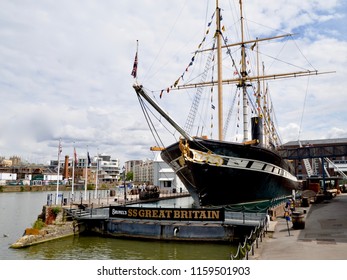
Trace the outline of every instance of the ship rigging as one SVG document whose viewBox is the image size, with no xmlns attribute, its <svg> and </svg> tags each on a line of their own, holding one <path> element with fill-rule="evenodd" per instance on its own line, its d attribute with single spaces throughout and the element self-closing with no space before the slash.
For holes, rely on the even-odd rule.
<svg viewBox="0 0 347 280">
<path fill-rule="evenodd" d="M 239 3 L 241 42 L 229 44 L 223 34 L 222 18 L 218 0 L 216 0 L 216 9 L 211 18 L 211 23 L 215 15 L 216 28 L 212 47 L 208 49 L 200 49 L 200 45 L 187 68 L 193 64 L 196 55 L 209 51 L 215 52 L 217 57 L 216 65 L 217 71 L 217 80 L 203 81 L 196 83 L 183 83 L 184 72 L 166 91 L 185 89 L 198 89 L 197 99 L 194 99 L 189 116 L 191 120 L 186 122 L 186 128 L 183 128 L 161 108 L 156 101 L 147 94 L 142 85 L 137 83 L 133 86 L 140 100 L 144 99 L 181 135 L 180 140 L 165 148 L 161 153 L 162 157 L 176 172 L 196 202 L 202 206 L 211 205 L 225 205 L 262 200 L 270 200 L 282 196 L 291 195 L 293 190 L 297 190 L 298 184 L 291 163 L 281 157 L 276 150 L 278 137 L 271 118 L 268 104 L 266 85 L 261 93 L 260 85 L 266 81 L 322 74 L 331 72 L 319 72 L 315 69 L 285 73 L 267 74 L 259 72 L 259 63 L 257 58 L 257 75 L 251 75 L 248 69 L 247 50 L 258 46 L 259 42 L 293 36 L 288 34 L 259 39 L 245 40 L 244 31 L 244 21 L 242 0 Z M 218 98 L 217 104 L 218 118 L 218 139 L 208 139 L 204 137 L 192 137 L 187 130 L 191 128 L 201 93 L 199 89 L 203 87 L 217 88 Z M 224 85 L 234 85 L 241 90 L 243 129 L 243 138 L 241 143 L 225 141 L 225 129 L 223 117 L 223 89 Z M 222 48 L 227 48 L 227 53 L 231 59 L 235 77 L 223 80 L 222 65 L 223 60 L 222 53 Z M 233 46 L 240 46 L 240 68 L 235 62 L 230 50 Z M 256 97 L 255 104 L 249 101 L 249 88 L 253 89 Z M 253 105 L 254 116 L 249 117 L 249 105 Z M 208 23 L 208 31 L 212 24 Z M 141 107 L 146 106 L 140 101 Z M 214 60 L 214 54 L 209 60 Z M 164 88 L 159 95 L 164 93 Z"/>
</svg>

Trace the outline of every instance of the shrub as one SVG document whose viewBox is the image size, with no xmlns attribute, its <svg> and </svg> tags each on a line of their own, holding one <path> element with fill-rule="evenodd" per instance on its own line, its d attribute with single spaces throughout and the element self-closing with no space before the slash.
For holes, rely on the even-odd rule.
<svg viewBox="0 0 347 280">
<path fill-rule="evenodd" d="M 47 210 L 46 218 L 45 221 L 47 225 L 49 225 L 53 223 L 56 219 L 57 216 L 61 210 L 61 208 L 59 207 L 49 207 Z"/>
<path fill-rule="evenodd" d="M 50 210 L 52 210 L 52 213 L 56 216 L 60 213 L 61 209 L 60 207 L 54 207 Z"/>
<path fill-rule="evenodd" d="M 41 229 L 45 226 L 45 223 L 41 220 L 43 219 L 37 219 L 34 223 L 32 227 L 32 228 L 40 230 Z"/>
</svg>

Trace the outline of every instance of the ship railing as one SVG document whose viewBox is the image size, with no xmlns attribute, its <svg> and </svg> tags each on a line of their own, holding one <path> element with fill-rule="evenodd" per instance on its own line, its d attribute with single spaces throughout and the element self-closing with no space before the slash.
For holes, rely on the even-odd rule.
<svg viewBox="0 0 347 280">
<path fill-rule="evenodd" d="M 66 215 L 69 217 L 75 218 L 79 218 L 88 216 L 89 218 L 90 214 L 89 209 L 78 208 L 74 208 L 70 209 L 66 208 L 64 210 Z"/>
<path fill-rule="evenodd" d="M 109 217 L 109 207 L 100 207 L 94 208 L 92 203 L 90 210 L 89 208 L 90 213 L 90 217 L 99 218 L 105 218 Z"/>
<path fill-rule="evenodd" d="M 61 199 L 60 203 L 55 204 L 64 207 L 78 207 L 81 205 L 91 208 L 92 203 L 96 209 L 96 207 L 102 207 L 110 205 L 123 205 L 139 203 L 145 202 L 149 202 L 149 200 L 140 199 L 139 194 L 133 191 L 132 193 L 133 189 L 129 190 L 126 195 L 125 195 L 119 191 L 113 189 L 109 190 L 100 190 L 95 198 L 92 191 L 88 191 L 88 193 L 84 195 L 82 191 L 73 193 L 69 192 L 63 195 L 59 194 L 59 201 Z M 174 189 L 170 190 L 160 189 L 159 199 L 171 199 L 189 196 L 189 191 L 181 189 L 177 191 Z M 54 194 L 52 193 L 47 195 L 47 206 L 54 205 Z"/>
<path fill-rule="evenodd" d="M 65 212 L 67 216 L 74 218 L 105 218 L 109 216 L 109 209 L 108 207 L 100 208 L 93 208 L 93 206 L 92 204 L 90 208 L 85 207 L 73 208 L 67 209 L 69 208 L 65 208 Z"/>
<path fill-rule="evenodd" d="M 267 217 L 261 221 L 258 226 L 255 227 L 245 239 L 242 244 L 241 242 L 240 242 L 237 248 L 237 250 L 235 254 L 231 253 L 230 257 L 232 261 L 233 260 L 249 260 L 249 256 L 250 252 L 253 256 L 255 252 L 255 248 L 257 249 L 259 246 L 259 241 L 262 242 L 263 238 L 267 232 L 268 224 L 268 217 Z"/>
<path fill-rule="evenodd" d="M 226 222 L 231 221 L 241 221 L 244 225 L 246 222 L 253 221 L 259 221 L 263 220 L 266 216 L 266 213 L 259 213 L 241 212 L 236 212 L 226 211 L 225 214 L 225 220 Z"/>
<path fill-rule="evenodd" d="M 272 199 L 253 203 L 239 204 L 229 205 L 225 206 L 225 210 L 232 212 L 237 212 L 258 213 L 267 213 L 269 208 L 275 207 L 282 204 L 292 197 L 291 195 L 286 195 L 288 196 L 283 196 Z"/>
</svg>

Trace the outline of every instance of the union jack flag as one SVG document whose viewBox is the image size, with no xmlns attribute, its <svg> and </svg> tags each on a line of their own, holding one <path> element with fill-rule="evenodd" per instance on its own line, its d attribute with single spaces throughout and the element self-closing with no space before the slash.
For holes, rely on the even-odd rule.
<svg viewBox="0 0 347 280">
<path fill-rule="evenodd" d="M 137 71 L 138 59 L 138 55 L 136 51 L 134 62 L 133 67 L 131 74 L 135 79 L 137 76 Z"/>
</svg>

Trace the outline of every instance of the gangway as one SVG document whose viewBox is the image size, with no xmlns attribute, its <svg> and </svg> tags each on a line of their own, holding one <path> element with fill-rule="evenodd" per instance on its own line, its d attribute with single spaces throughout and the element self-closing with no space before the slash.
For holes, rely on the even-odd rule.
<svg viewBox="0 0 347 280">
<path fill-rule="evenodd" d="M 302 159 L 307 173 L 307 176 L 310 177 L 313 175 L 317 175 L 313 172 L 313 170 L 311 166 L 308 158 L 304 158 Z M 298 142 L 301 149 L 302 147 L 302 145 L 299 139 Z"/>
<path fill-rule="evenodd" d="M 328 171 L 327 167 L 324 163 L 321 158 L 319 160 L 325 173 L 327 177 L 330 177 L 330 175 Z M 328 158 L 323 158 L 324 160 L 328 160 Z"/>
<path fill-rule="evenodd" d="M 334 164 L 329 158 L 325 158 L 326 161 L 333 166 L 336 171 L 345 179 L 347 179 L 347 175 L 342 171 L 339 169 L 339 167 Z"/>
</svg>

